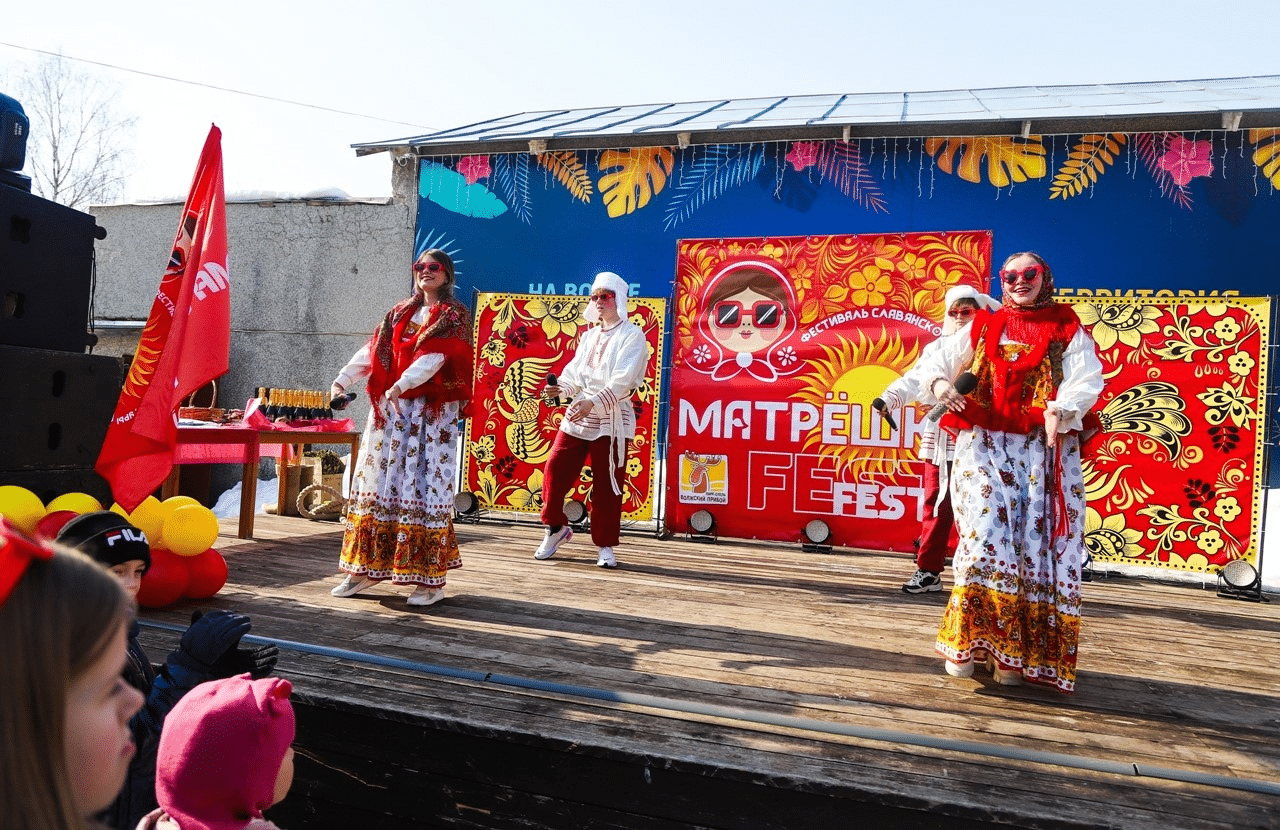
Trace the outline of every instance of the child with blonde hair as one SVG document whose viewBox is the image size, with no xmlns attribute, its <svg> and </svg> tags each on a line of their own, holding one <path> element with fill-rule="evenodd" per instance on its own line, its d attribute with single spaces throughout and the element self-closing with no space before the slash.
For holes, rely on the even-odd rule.
<svg viewBox="0 0 1280 830">
<path fill-rule="evenodd" d="M 143 704 L 143 696 L 120 677 L 126 661 L 127 597 L 118 582 L 88 556 L 28 537 L 0 517 L 0 642 L 4 642 L 4 671 L 0 673 L 0 826 L 8 830 L 82 830 L 94 826 L 91 818 L 110 804 L 120 789 L 135 749 L 128 722 Z"/>
</svg>

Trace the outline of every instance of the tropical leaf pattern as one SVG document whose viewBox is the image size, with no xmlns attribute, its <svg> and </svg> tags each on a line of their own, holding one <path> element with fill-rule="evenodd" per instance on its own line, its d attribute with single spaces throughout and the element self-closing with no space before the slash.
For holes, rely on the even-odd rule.
<svg viewBox="0 0 1280 830">
<path fill-rule="evenodd" d="M 567 189 L 574 198 L 589 203 L 593 192 L 593 185 L 585 166 L 575 151 L 559 151 L 542 153 L 537 156 L 538 163 L 549 171 L 556 180 Z"/>
<path fill-rule="evenodd" d="M 1263 174 L 1270 182 L 1272 187 L 1280 188 L 1280 129 L 1251 129 L 1248 133 L 1249 141 L 1256 146 L 1252 157 L 1253 161 L 1261 170 Z"/>
<path fill-rule="evenodd" d="M 1159 160 L 1167 151 L 1169 143 L 1174 134 L 1168 133 L 1143 133 L 1134 136 L 1133 143 L 1139 158 L 1159 188 L 1162 196 L 1169 199 L 1182 208 L 1190 210 L 1192 206 L 1192 198 L 1188 187 L 1175 182 L 1169 172 L 1160 166 Z"/>
<path fill-rule="evenodd" d="M 532 224 L 532 204 L 530 190 L 530 156 L 526 152 L 496 155 L 492 182 L 505 198 L 513 213 L 525 224 Z"/>
<path fill-rule="evenodd" d="M 1059 168 L 1050 191 L 1050 199 L 1060 198 L 1064 199 L 1076 196 L 1096 183 L 1098 179 L 1115 160 L 1122 146 L 1127 143 L 1127 135 L 1120 133 L 1092 134 L 1083 136 L 1071 150 L 1065 163 Z"/>
<path fill-rule="evenodd" d="M 609 150 L 601 153 L 596 166 L 601 174 L 598 184 L 609 218 L 615 218 L 629 214 L 646 206 L 653 196 L 661 192 L 674 169 L 674 155 L 669 147 L 646 147 L 623 150 Z"/>
<path fill-rule="evenodd" d="M 926 152 L 933 156 L 939 168 L 949 174 L 954 173 L 962 179 L 974 183 L 982 183 L 982 162 L 986 161 L 987 179 L 991 185 L 1000 188 L 1010 185 L 1044 177 L 1046 173 L 1045 148 L 1039 136 L 1026 139 L 1008 136 L 989 137 L 964 137 L 930 138 L 925 141 Z"/>
<path fill-rule="evenodd" d="M 665 229 L 669 229 L 687 219 L 702 205 L 717 198 L 730 189 L 750 181 L 757 176 L 764 162 L 764 146 L 751 144 L 745 145 L 710 145 L 698 152 L 692 162 L 682 167 L 680 177 L 666 212 Z"/>
<path fill-rule="evenodd" d="M 833 183 L 840 192 L 868 210 L 887 213 L 888 209 L 883 195 L 863 160 L 857 143 L 841 142 L 823 142 L 818 149 L 816 165 L 824 179 Z"/>
<path fill-rule="evenodd" d="M 486 187 L 478 183 L 468 183 L 463 175 L 437 162 L 423 160 L 419 173 L 419 195 L 446 209 L 465 216 L 489 219 L 499 216 L 507 211 L 507 205 Z"/>
</svg>

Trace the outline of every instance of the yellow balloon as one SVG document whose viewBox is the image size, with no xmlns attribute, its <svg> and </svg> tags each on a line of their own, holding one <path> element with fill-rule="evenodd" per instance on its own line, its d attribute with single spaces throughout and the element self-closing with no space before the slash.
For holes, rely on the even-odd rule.
<svg viewBox="0 0 1280 830">
<path fill-rule="evenodd" d="M 165 521 L 163 531 L 166 546 L 170 551 L 183 556 L 195 556 L 209 549 L 217 539 L 219 528 L 217 517 L 212 510 L 198 504 L 179 506 Z"/>
<path fill-rule="evenodd" d="M 128 520 L 129 512 L 118 503 L 113 503 L 111 507 L 109 508 L 111 512 L 114 512 Z"/>
<path fill-rule="evenodd" d="M 172 515 L 178 508 L 190 505 L 201 506 L 199 501 L 193 497 L 181 495 L 177 495 L 164 500 L 160 503 L 160 507 L 162 518 L 162 526 Z"/>
<path fill-rule="evenodd" d="M 0 486 L 0 513 L 14 525 L 26 533 L 33 533 L 41 519 L 48 513 L 41 499 L 28 489 L 15 485 Z"/>
<path fill-rule="evenodd" d="M 147 496 L 128 516 L 129 522 L 144 532 L 152 549 L 165 547 L 162 530 L 164 515 L 160 501 L 153 496 Z"/>
<path fill-rule="evenodd" d="M 93 496 L 79 492 L 72 492 L 60 495 L 51 500 L 46 508 L 48 513 L 59 511 L 70 511 L 82 515 L 86 513 L 101 511 L 103 508 L 100 502 Z"/>
</svg>

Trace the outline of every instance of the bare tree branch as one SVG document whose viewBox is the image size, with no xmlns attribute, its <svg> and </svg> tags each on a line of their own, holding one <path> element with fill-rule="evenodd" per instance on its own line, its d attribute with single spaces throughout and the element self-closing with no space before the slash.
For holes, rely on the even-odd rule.
<svg viewBox="0 0 1280 830">
<path fill-rule="evenodd" d="M 31 177 L 33 192 L 45 198 L 76 208 L 108 203 L 120 195 L 129 170 L 129 147 L 136 118 L 120 115 L 113 103 L 118 89 L 95 75 L 76 68 L 59 56 L 45 56 L 19 77 L 15 96 L 23 106 L 30 123 L 27 151 L 27 169 Z"/>
</svg>

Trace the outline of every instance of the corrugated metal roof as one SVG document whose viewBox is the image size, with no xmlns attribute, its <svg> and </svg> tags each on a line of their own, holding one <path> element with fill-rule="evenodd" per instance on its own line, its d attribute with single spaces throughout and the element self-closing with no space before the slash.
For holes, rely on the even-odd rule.
<svg viewBox="0 0 1280 830">
<path fill-rule="evenodd" d="M 797 96 L 586 108 L 515 114 L 424 135 L 352 145 L 359 156 L 398 148 L 422 155 L 529 150 L 531 142 L 544 142 L 549 150 L 677 144 L 703 144 L 776 140 L 941 135 L 1053 134 L 1104 131 L 1199 130 L 1280 126 L 1280 75 L 1200 80 L 890 93 Z"/>
</svg>

